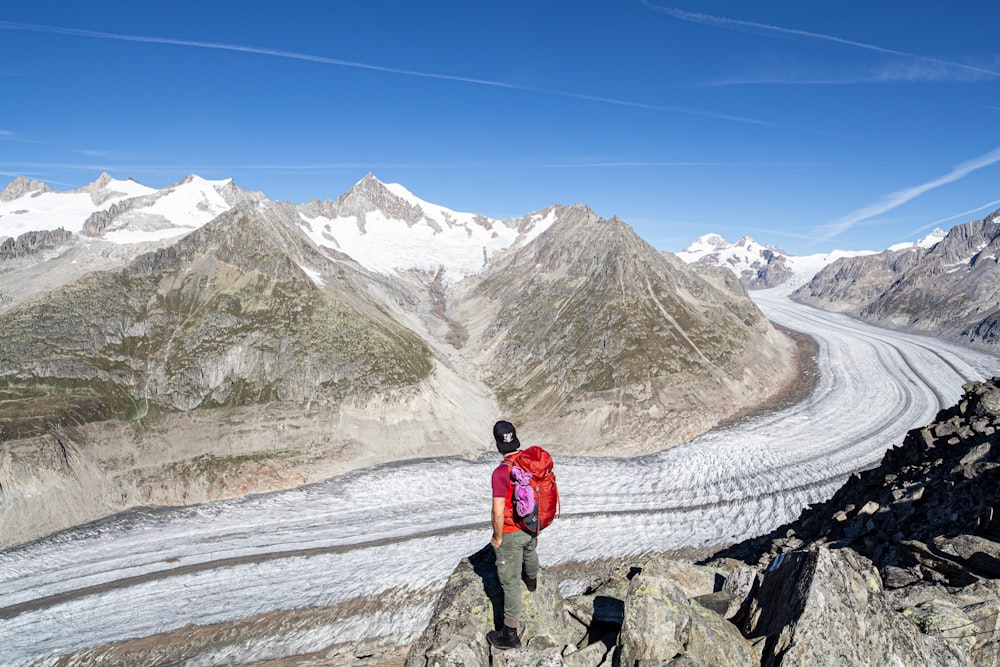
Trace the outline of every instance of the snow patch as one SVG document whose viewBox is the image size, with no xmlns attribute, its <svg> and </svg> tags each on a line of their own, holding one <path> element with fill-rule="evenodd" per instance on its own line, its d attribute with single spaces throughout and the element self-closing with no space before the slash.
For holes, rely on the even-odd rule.
<svg viewBox="0 0 1000 667">
<path fill-rule="evenodd" d="M 299 268 L 303 270 L 317 286 L 317 287 L 321 288 L 325 287 L 325 281 L 320 273 L 310 268 L 300 264 Z"/>
</svg>

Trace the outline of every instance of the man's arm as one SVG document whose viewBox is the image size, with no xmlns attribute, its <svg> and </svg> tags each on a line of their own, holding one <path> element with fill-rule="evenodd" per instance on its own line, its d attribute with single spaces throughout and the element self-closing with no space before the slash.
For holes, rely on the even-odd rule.
<svg viewBox="0 0 1000 667">
<path fill-rule="evenodd" d="M 499 498 L 493 497 L 491 519 L 493 534 L 491 542 L 494 547 L 498 548 L 501 546 L 504 521 L 504 516 L 505 498 Z"/>
</svg>

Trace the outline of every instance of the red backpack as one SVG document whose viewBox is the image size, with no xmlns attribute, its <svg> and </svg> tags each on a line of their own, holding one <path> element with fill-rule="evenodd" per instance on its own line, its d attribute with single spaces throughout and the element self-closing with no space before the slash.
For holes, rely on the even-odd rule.
<svg viewBox="0 0 1000 667">
<path fill-rule="evenodd" d="M 536 535 L 549 525 L 560 512 L 560 503 L 556 477 L 553 471 L 553 462 L 549 452 L 538 446 L 531 446 L 508 457 L 510 464 L 532 474 L 529 485 L 534 491 L 537 504 L 537 522 L 525 523 L 514 511 L 514 520 L 520 529 L 530 534 Z"/>
</svg>

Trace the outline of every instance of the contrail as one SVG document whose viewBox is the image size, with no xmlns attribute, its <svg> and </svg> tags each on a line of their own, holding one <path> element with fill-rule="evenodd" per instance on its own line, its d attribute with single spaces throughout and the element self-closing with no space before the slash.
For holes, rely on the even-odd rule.
<svg viewBox="0 0 1000 667">
<path fill-rule="evenodd" d="M 929 182 L 885 195 L 880 201 L 868 205 L 840 219 L 828 226 L 829 232 L 823 236 L 823 240 L 830 240 L 859 223 L 898 207 L 927 192 L 947 184 L 957 181 L 973 172 L 1000 162 L 1000 148 L 997 148 L 987 154 L 959 164 L 946 174 Z"/>
<path fill-rule="evenodd" d="M 569 162 L 553 163 L 542 165 L 549 168 L 581 168 L 604 167 L 703 167 L 740 168 L 753 167 L 798 168 L 807 167 L 828 166 L 823 162 L 792 162 L 786 161 L 752 162 L 698 161 L 598 161 L 594 162 Z"/>
<path fill-rule="evenodd" d="M 269 56 L 413 77 L 450 81 L 561 97 L 612 105 L 666 112 L 690 114 L 736 122 L 768 126 L 775 125 L 762 120 L 715 112 L 676 107 L 665 106 L 544 88 L 540 88 L 486 79 L 398 68 L 290 51 L 232 44 L 149 36 L 140 36 L 43 25 L 0 21 L 0 29 L 5 30 L 36 32 L 110 40 L 200 48 Z"/>
<path fill-rule="evenodd" d="M 985 209 L 995 209 L 1000 206 L 1000 200 L 993 200 L 975 208 L 937 220 L 922 226 L 912 231 L 911 235 L 918 234 L 932 228 L 938 227 L 942 224 L 961 218 L 965 218 Z"/>
<path fill-rule="evenodd" d="M 717 16 L 656 5 L 647 0 L 642 0 L 643 4 L 649 9 L 682 21 L 726 28 L 746 28 L 783 35 L 801 37 L 843 45 L 885 54 L 915 59 L 947 67 L 960 69 L 993 77 L 1000 76 L 1000 72 L 993 70 L 879 46 L 826 34 L 797 29 L 787 28 L 759 22 Z"/>
</svg>

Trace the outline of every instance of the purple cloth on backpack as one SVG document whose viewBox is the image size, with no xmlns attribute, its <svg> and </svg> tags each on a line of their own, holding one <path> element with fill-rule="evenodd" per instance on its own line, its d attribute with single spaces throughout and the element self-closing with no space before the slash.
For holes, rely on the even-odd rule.
<svg viewBox="0 0 1000 667">
<path fill-rule="evenodd" d="M 536 504 L 535 493 L 530 485 L 531 473 L 523 470 L 516 466 L 511 466 L 511 477 L 514 484 L 514 490 L 512 496 L 512 501 L 515 510 L 518 516 L 523 517 L 529 516 L 535 508 Z"/>
</svg>

